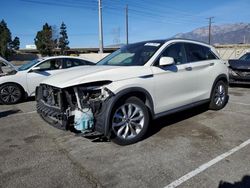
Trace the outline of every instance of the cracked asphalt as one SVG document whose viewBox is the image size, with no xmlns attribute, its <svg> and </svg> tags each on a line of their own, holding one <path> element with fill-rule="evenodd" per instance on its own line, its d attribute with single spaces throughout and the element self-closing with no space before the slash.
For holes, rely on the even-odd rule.
<svg viewBox="0 0 250 188">
<path fill-rule="evenodd" d="M 146 139 L 133 145 L 125 146 L 118 146 L 111 142 L 93 142 L 88 139 L 77 136 L 73 133 L 59 130 L 45 123 L 35 111 L 35 101 L 30 100 L 17 105 L 0 105 L 0 187 L 69 187 L 164 187 L 203 164 L 237 146 L 250 138 L 250 87 L 231 87 L 229 91 L 230 97 L 229 102 L 223 110 L 217 111 L 211 111 L 202 106 L 158 119 L 151 123 L 151 129 Z M 224 159 L 183 183 L 178 187 L 217 187 L 221 188 L 242 187 L 250 187 L 250 145 L 247 146 Z"/>
</svg>

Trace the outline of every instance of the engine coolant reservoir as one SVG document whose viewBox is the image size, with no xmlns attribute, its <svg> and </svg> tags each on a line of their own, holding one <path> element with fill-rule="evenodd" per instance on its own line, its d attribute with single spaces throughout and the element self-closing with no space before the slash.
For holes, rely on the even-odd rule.
<svg viewBox="0 0 250 188">
<path fill-rule="evenodd" d="M 85 132 L 91 130 L 93 128 L 94 120 L 93 114 L 91 109 L 87 108 L 85 109 L 79 110 L 75 110 L 74 126 L 76 130 L 78 130 L 84 133 Z"/>
</svg>

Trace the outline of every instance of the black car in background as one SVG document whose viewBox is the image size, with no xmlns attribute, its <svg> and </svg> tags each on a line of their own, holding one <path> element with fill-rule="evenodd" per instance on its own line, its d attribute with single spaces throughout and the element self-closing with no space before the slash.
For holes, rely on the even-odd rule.
<svg viewBox="0 0 250 188">
<path fill-rule="evenodd" d="M 228 61 L 229 65 L 229 82 L 232 84 L 250 84 L 250 53 L 246 53 L 237 60 L 230 60 Z"/>
</svg>

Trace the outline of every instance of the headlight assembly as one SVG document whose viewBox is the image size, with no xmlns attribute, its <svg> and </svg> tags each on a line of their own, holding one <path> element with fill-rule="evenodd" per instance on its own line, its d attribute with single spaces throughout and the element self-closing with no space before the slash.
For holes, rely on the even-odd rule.
<svg viewBox="0 0 250 188">
<path fill-rule="evenodd" d="M 238 76 L 238 75 L 235 71 L 230 68 L 229 69 L 229 74 L 234 76 Z"/>
</svg>

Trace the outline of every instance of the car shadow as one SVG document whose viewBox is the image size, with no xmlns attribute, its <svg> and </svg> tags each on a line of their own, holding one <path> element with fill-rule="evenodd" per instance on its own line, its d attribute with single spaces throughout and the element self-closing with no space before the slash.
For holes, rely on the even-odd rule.
<svg viewBox="0 0 250 188">
<path fill-rule="evenodd" d="M 229 86 L 232 88 L 250 88 L 250 81 L 249 84 L 230 84 Z"/>
<path fill-rule="evenodd" d="M 0 118 L 7 117 L 7 116 L 21 112 L 21 110 L 17 109 L 15 110 L 8 110 L 1 112 L 0 113 Z"/>
<path fill-rule="evenodd" d="M 250 188 L 250 177 L 249 175 L 245 175 L 242 179 L 241 181 L 232 183 L 221 181 L 220 182 L 218 188 Z"/>
<path fill-rule="evenodd" d="M 161 118 L 154 120 L 152 120 L 149 130 L 146 135 L 144 139 L 145 139 L 152 136 L 160 131 L 162 128 L 173 125 L 174 124 L 190 118 L 205 112 L 208 111 L 208 104 L 204 104 L 196 107 L 175 113 L 161 117 Z"/>
</svg>

